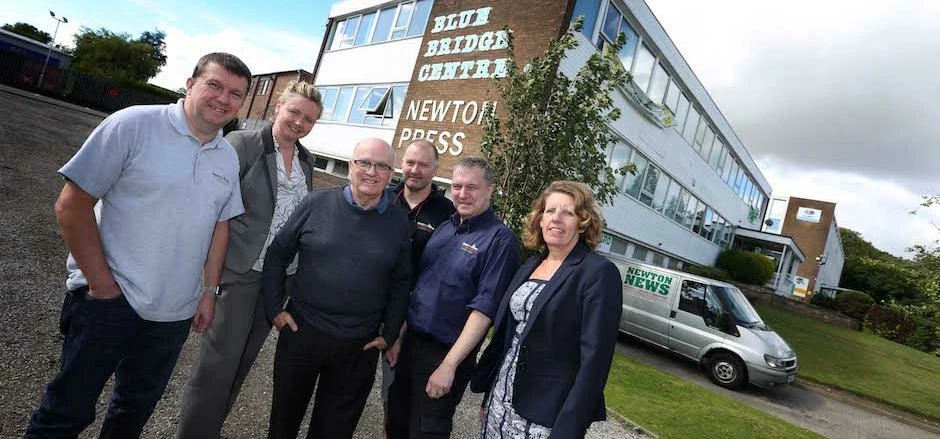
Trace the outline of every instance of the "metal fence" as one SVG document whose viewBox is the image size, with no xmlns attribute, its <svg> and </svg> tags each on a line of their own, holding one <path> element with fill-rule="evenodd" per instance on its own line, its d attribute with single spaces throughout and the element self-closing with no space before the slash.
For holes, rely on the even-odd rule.
<svg viewBox="0 0 940 439">
<path fill-rule="evenodd" d="M 152 104 L 162 104 L 175 102 L 177 98 L 168 96 L 144 89 L 117 83 L 82 73 L 50 66 L 46 68 L 41 87 L 38 85 L 43 63 L 26 57 L 21 54 L 0 49 L 0 83 L 18 88 L 32 91 L 105 112 L 113 112 L 133 105 Z"/>
</svg>

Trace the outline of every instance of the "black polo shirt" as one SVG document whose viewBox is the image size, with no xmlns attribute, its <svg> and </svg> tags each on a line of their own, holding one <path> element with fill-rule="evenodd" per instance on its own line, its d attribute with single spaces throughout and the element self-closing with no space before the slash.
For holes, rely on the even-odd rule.
<svg viewBox="0 0 940 439">
<path fill-rule="evenodd" d="M 408 213 L 408 217 L 414 228 L 411 235 L 411 252 L 415 281 L 418 277 L 417 268 L 426 245 L 435 229 L 442 223 L 451 217 L 456 211 L 451 200 L 445 197 L 443 191 L 432 184 L 432 189 L 428 197 L 412 209 L 409 205 L 403 193 L 405 187 L 404 183 L 400 183 L 389 190 L 393 204 L 403 209 Z"/>
</svg>

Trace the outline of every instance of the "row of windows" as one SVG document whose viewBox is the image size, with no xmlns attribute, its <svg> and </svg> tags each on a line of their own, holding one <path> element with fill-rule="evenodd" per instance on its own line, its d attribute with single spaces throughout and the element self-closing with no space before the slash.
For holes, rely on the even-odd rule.
<svg viewBox="0 0 940 439">
<path fill-rule="evenodd" d="M 678 182 L 667 174 L 636 149 L 621 143 L 610 145 L 607 152 L 608 164 L 612 169 L 618 169 L 630 163 L 636 164 L 636 174 L 617 175 L 616 182 L 621 191 L 693 232 L 723 248 L 729 247 L 734 225 L 718 214 L 704 202 L 700 200 Z"/>
<path fill-rule="evenodd" d="M 334 50 L 423 35 L 434 0 L 411 0 L 367 13 L 351 16 L 338 21 L 331 30 L 329 46 L 329 50 Z"/>
<path fill-rule="evenodd" d="M 684 264 L 683 261 L 668 256 L 658 251 L 625 240 L 614 236 L 612 236 L 609 253 L 623 256 L 665 268 L 676 269 L 682 269 Z"/>
<path fill-rule="evenodd" d="M 674 127 L 701 157 L 747 205 L 760 212 L 768 198 L 747 174 L 746 170 L 727 144 L 720 139 L 717 132 L 681 89 L 679 85 L 669 74 L 665 68 L 629 23 L 625 15 L 609 0 L 578 0 L 573 17 L 584 16 L 585 20 L 582 32 L 602 50 L 614 43 L 619 33 L 624 33 L 626 41 L 617 54 L 623 66 L 632 73 L 634 82 L 639 89 L 645 91 L 647 96 L 652 102 L 666 106 L 674 115 Z M 597 18 L 605 6 L 606 10 L 596 38 L 594 36 Z"/>
<path fill-rule="evenodd" d="M 320 87 L 323 103 L 323 112 L 319 121 L 330 121 L 354 124 L 394 127 L 402 108 L 408 85 L 350 85 L 338 87 Z"/>
</svg>

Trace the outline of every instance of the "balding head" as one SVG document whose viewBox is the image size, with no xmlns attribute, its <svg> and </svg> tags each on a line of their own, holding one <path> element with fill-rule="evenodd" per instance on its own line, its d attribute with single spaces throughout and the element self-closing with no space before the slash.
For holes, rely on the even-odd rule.
<svg viewBox="0 0 940 439">
<path fill-rule="evenodd" d="M 350 172 L 350 187 L 354 199 L 359 206 L 365 208 L 371 207 L 377 203 L 391 178 L 391 172 L 394 168 L 395 153 L 389 144 L 383 140 L 375 138 L 368 138 L 359 142 L 354 148 L 352 164 L 349 168 Z"/>
<path fill-rule="evenodd" d="M 410 193 L 422 195 L 425 197 L 430 193 L 432 179 L 438 171 L 438 151 L 430 141 L 424 139 L 420 139 L 413 142 L 408 146 L 402 159 L 401 167 L 404 179 L 404 183 L 406 188 Z"/>
</svg>

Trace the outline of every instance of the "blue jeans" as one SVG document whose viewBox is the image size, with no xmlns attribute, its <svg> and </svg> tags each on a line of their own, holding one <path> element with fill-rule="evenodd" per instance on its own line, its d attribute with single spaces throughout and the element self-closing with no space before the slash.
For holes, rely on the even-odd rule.
<svg viewBox="0 0 940 439">
<path fill-rule="evenodd" d="M 115 384 L 99 438 L 134 438 L 139 436 L 163 393 L 171 375 L 182 347 L 188 337 L 191 320 L 172 322 L 156 322 L 144 320 L 137 315 L 123 295 L 111 300 L 94 300 L 87 295 L 87 287 L 68 292 L 63 304 L 60 327 L 65 337 L 62 347 L 60 373 L 48 385 L 40 406 L 33 414 L 26 432 L 25 438 L 42 437 L 75 438 L 94 421 L 96 400 L 111 375 L 115 374 Z"/>
</svg>

